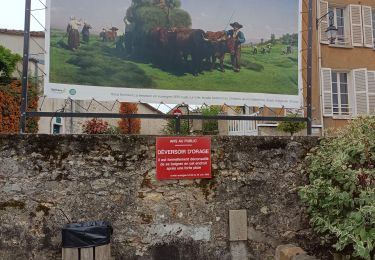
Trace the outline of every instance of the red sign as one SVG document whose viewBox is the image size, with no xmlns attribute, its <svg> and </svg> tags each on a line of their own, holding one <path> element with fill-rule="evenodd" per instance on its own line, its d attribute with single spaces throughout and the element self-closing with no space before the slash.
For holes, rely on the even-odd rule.
<svg viewBox="0 0 375 260">
<path fill-rule="evenodd" d="M 173 111 L 173 115 L 180 116 L 183 114 L 182 110 L 178 108 Z"/>
<path fill-rule="evenodd" d="M 211 172 L 211 139 L 208 137 L 164 137 L 160 138 L 157 138 L 156 149 L 157 175 L 157 179 L 161 180 L 166 179 L 208 179 L 212 177 Z"/>
</svg>

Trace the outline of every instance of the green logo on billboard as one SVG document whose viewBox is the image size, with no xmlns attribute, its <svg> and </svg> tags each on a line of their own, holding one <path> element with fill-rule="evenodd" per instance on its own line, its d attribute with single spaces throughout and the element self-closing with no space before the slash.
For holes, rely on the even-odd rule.
<svg viewBox="0 0 375 260">
<path fill-rule="evenodd" d="M 69 91 L 70 95 L 74 96 L 75 94 L 76 96 L 77 91 L 74 89 L 70 89 Z"/>
</svg>

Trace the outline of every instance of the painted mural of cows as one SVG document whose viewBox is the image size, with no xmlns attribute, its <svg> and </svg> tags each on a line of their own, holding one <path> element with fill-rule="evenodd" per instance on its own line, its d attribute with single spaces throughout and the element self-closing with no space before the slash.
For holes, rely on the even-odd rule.
<svg viewBox="0 0 375 260">
<path fill-rule="evenodd" d="M 217 58 L 219 61 L 219 70 L 223 72 L 225 71 L 224 68 L 224 62 L 225 54 L 228 53 L 234 53 L 235 49 L 235 39 L 231 38 L 228 38 L 225 32 L 225 31 L 212 32 L 208 31 L 206 34 L 207 39 L 210 40 L 210 47 L 206 57 L 211 59 L 211 70 L 215 68 Z"/>
<path fill-rule="evenodd" d="M 208 39 L 206 39 L 206 35 L 204 31 L 200 29 L 192 29 L 178 28 L 170 32 L 168 37 L 170 50 L 173 52 L 175 57 L 180 61 L 182 56 L 188 57 L 186 56 L 191 55 L 191 71 L 194 76 L 198 75 L 198 73 L 202 72 L 202 67 L 203 59 L 206 57 L 207 53 L 210 49 L 210 43 Z"/>
<path fill-rule="evenodd" d="M 102 38 L 103 41 L 108 42 L 115 42 L 117 38 L 117 32 L 119 29 L 115 27 L 112 27 L 108 30 L 104 28 L 103 27 L 103 31 L 98 35 Z"/>
</svg>

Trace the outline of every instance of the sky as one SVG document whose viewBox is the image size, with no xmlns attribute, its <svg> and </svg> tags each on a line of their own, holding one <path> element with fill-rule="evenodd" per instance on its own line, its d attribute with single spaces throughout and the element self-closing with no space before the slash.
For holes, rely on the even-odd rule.
<svg viewBox="0 0 375 260">
<path fill-rule="evenodd" d="M 24 20 L 25 0 L 0 0 L 0 29 L 11 29 L 24 30 Z M 44 27 L 45 23 L 45 10 L 40 10 L 38 11 L 33 11 L 32 14 L 41 22 Z M 46 0 L 32 0 L 32 9 L 39 9 L 44 8 L 43 4 L 45 4 Z M 42 26 L 38 24 L 38 22 L 33 18 L 31 18 L 31 31 L 39 31 L 44 30 Z"/>
</svg>

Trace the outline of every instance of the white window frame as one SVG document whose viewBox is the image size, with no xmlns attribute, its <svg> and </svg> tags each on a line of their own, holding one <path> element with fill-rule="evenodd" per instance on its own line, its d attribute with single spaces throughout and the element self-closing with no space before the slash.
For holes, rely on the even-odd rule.
<svg viewBox="0 0 375 260">
<path fill-rule="evenodd" d="M 373 25 L 372 23 L 373 29 L 373 47 L 375 50 L 375 8 L 372 8 L 372 19 Z"/>
<path fill-rule="evenodd" d="M 346 14 L 347 10 L 346 11 L 346 7 L 333 6 L 329 6 L 329 11 L 331 11 L 332 10 L 334 15 L 333 16 L 334 25 L 337 29 L 338 27 L 338 21 L 337 10 L 339 9 L 343 9 L 344 31 L 344 35 L 342 35 L 344 39 L 344 43 L 338 40 L 338 37 L 333 45 L 342 45 L 346 46 L 349 44 L 345 44 L 347 39 L 349 35 L 347 33 L 347 26 L 348 26 L 347 22 L 348 18 Z M 330 23 L 330 20 L 327 22 Z"/>
<path fill-rule="evenodd" d="M 332 108 L 333 117 L 351 117 L 353 114 L 352 108 L 351 103 L 352 105 L 351 94 L 352 90 L 350 82 L 351 82 L 350 78 L 350 72 L 346 71 L 338 70 L 331 70 L 331 74 L 336 73 L 337 77 L 335 82 L 337 85 L 337 93 L 334 93 L 333 90 L 334 79 L 331 75 L 332 80 L 331 82 Z M 344 109 L 341 98 L 342 93 L 341 92 L 341 79 L 340 74 L 346 74 L 347 78 L 346 85 L 347 83 L 347 88 L 348 104 L 346 108 L 349 112 L 343 112 Z M 338 98 L 338 102 L 337 107 L 334 107 L 333 94 L 337 94 Z M 338 108 L 338 112 L 333 111 Z"/>
<path fill-rule="evenodd" d="M 352 43 L 351 34 L 351 22 L 350 11 L 349 6 L 345 6 L 339 5 L 329 4 L 328 9 L 329 11 L 333 11 L 334 17 L 333 21 L 336 28 L 338 28 L 338 24 L 337 19 L 338 19 L 337 14 L 337 9 L 343 9 L 344 13 L 343 15 L 344 23 L 344 36 L 343 34 L 344 41 L 340 41 L 336 38 L 335 43 L 330 43 L 328 44 L 332 47 L 336 47 L 351 48 L 353 47 Z M 328 27 L 330 24 L 330 15 L 328 15 Z"/>
</svg>

